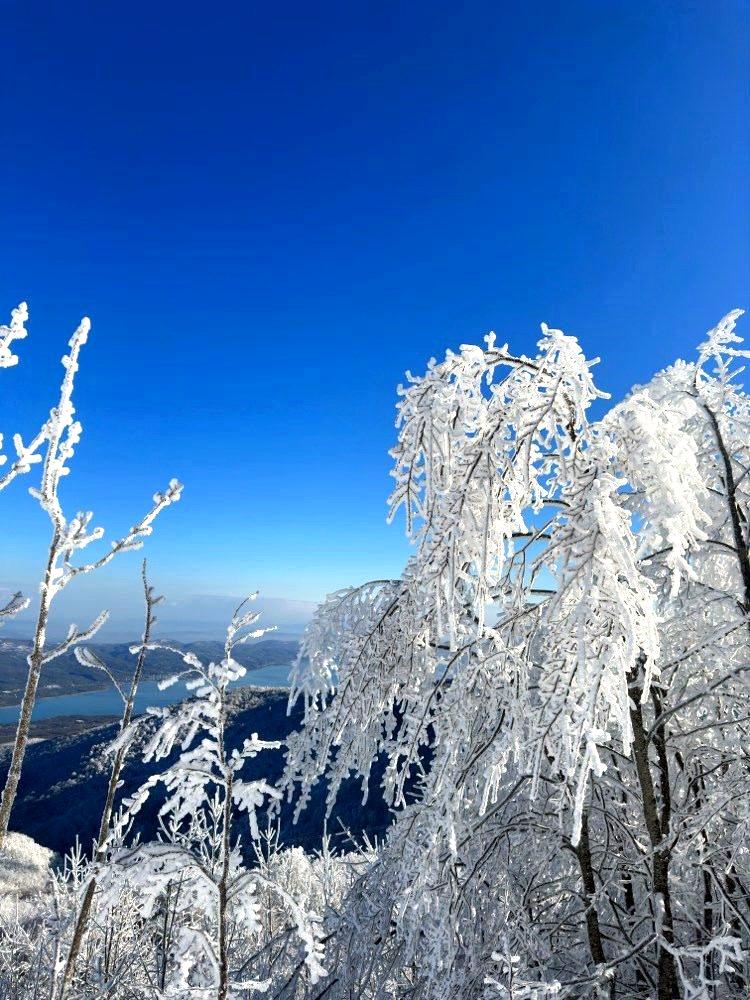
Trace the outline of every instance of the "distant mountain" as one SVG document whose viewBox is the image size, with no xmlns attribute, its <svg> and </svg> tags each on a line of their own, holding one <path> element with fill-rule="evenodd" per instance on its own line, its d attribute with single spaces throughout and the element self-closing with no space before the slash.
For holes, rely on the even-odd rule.
<svg viewBox="0 0 750 1000">
<path fill-rule="evenodd" d="M 69 622 L 90 622 L 106 607 L 112 612 L 98 635 L 100 642 L 126 642 L 141 634 L 143 623 L 142 590 L 139 586 L 126 587 L 119 581 L 105 581 L 91 575 L 83 575 L 73 590 L 59 593 L 49 624 L 48 634 L 56 639 L 66 634 Z M 166 599 L 158 608 L 159 633 L 188 642 L 224 636 L 227 623 L 244 595 L 214 595 L 186 594 L 176 598 L 167 594 Z M 253 609 L 262 615 L 261 625 L 277 626 L 281 635 L 299 637 L 312 617 L 316 604 L 310 601 L 267 597 L 262 594 L 253 602 Z M 38 605 L 35 597 L 28 608 L 3 625 L 3 638 L 27 638 L 32 634 Z M 17 588 L 29 596 L 38 592 L 37 581 L 18 579 Z"/>
<path fill-rule="evenodd" d="M 78 693 L 107 687 L 110 683 L 106 675 L 95 669 L 82 666 L 71 651 L 44 666 L 38 696 Z M 0 642 L 0 705 L 13 705 L 19 703 L 25 686 L 28 656 L 32 648 L 29 641 L 7 639 Z M 257 640 L 236 648 L 234 657 L 250 671 L 267 666 L 292 663 L 297 654 L 299 646 L 297 639 L 270 638 Z M 89 643 L 90 648 L 97 652 L 120 683 L 127 683 L 132 674 L 135 658 L 129 653 L 129 643 Z M 147 656 L 144 671 L 144 680 L 159 680 L 175 672 L 180 665 L 176 655 L 160 650 L 151 650 Z M 185 651 L 190 650 L 206 661 L 219 659 L 223 654 L 223 645 L 220 641 L 206 640 L 189 643 L 171 640 L 160 640 Z"/>
<path fill-rule="evenodd" d="M 79 836 L 82 846 L 88 849 L 97 831 L 107 784 L 109 761 L 107 747 L 119 729 L 114 724 L 60 739 L 50 739 L 29 746 L 11 826 L 57 852 L 65 853 Z M 301 710 L 297 709 L 287 716 L 287 691 L 244 688 L 233 692 L 228 739 L 231 746 L 238 746 L 254 731 L 263 739 L 282 740 L 301 722 Z M 332 817 L 328 820 L 328 831 L 340 845 L 345 839 L 342 826 L 358 838 L 365 832 L 372 837 L 382 836 L 391 818 L 378 789 L 383 767 L 374 767 L 367 804 L 363 807 L 361 783 L 351 778 L 345 781 Z M 309 851 L 319 846 L 324 827 L 325 786 L 322 782 L 314 791 L 311 802 L 295 826 L 292 822 L 292 806 L 285 804 L 282 815 L 282 839 L 289 844 L 301 845 Z M 129 795 L 154 771 L 164 769 L 165 761 L 155 765 L 144 765 L 137 750 L 155 723 L 146 719 L 139 744 L 134 747 L 126 765 L 120 795 Z M 282 751 L 266 751 L 247 761 L 242 772 L 251 778 L 264 777 L 273 782 L 280 777 L 283 762 Z M 138 815 L 138 829 L 144 837 L 153 837 L 160 797 L 156 792 Z M 0 784 L 5 780 L 9 756 L 7 749 L 0 753 Z"/>
</svg>

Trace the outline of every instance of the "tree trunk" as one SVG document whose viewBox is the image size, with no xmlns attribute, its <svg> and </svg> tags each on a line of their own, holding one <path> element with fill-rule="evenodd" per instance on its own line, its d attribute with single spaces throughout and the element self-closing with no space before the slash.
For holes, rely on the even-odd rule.
<svg viewBox="0 0 750 1000">
<path fill-rule="evenodd" d="M 29 738 L 30 726 L 41 670 L 41 656 L 32 654 L 29 659 L 29 670 L 13 747 L 11 762 L 0 804 L 0 847 L 1 849 L 9 829 L 10 819 L 17 792 Z"/>
<path fill-rule="evenodd" d="M 727 503 L 738 564 L 742 580 L 744 596 L 743 607 L 746 613 L 750 611 L 750 556 L 742 528 L 742 515 L 737 502 L 736 482 L 730 456 L 722 435 L 718 420 L 712 409 L 707 404 L 702 403 L 704 410 L 708 417 L 723 464 Z"/>
<path fill-rule="evenodd" d="M 51 599 L 50 586 L 53 568 L 56 562 L 59 543 L 59 532 L 55 529 L 50 546 L 47 564 L 41 590 L 39 608 L 32 651 L 29 657 L 29 667 L 19 720 L 14 741 L 11 762 L 0 802 L 0 851 L 8 832 L 11 815 L 17 792 L 29 738 L 31 720 L 44 658 L 47 624 Z"/>
<path fill-rule="evenodd" d="M 590 847 L 589 820 L 588 810 L 584 809 L 582 814 L 580 839 L 575 849 L 581 873 L 586 903 L 586 910 L 585 914 L 589 947 L 593 962 L 598 966 L 606 964 L 606 959 L 598 916 L 595 903 L 596 887 Z M 610 997 L 615 998 L 615 984 L 613 979 L 609 985 Z"/>
<path fill-rule="evenodd" d="M 220 687 L 219 734 L 218 742 L 220 763 L 225 775 L 224 799 L 222 813 L 222 846 L 221 873 L 218 886 L 218 916 L 219 972 L 220 978 L 219 985 L 218 1000 L 227 1000 L 229 983 L 229 964 L 227 930 L 227 902 L 231 845 L 232 800 L 233 778 L 231 767 L 227 763 L 225 748 L 226 689 L 225 683 Z"/>
<path fill-rule="evenodd" d="M 670 853 L 665 841 L 668 831 L 661 825 L 669 820 L 671 808 L 668 771 L 663 771 L 666 764 L 666 749 L 657 742 L 657 752 L 660 764 L 662 803 L 661 816 L 658 807 L 648 754 L 648 742 L 643 720 L 641 701 L 642 690 L 638 684 L 631 684 L 631 719 L 633 727 L 633 754 L 640 788 L 645 822 L 652 849 L 652 886 L 655 907 L 662 907 L 662 935 L 667 944 L 673 944 L 675 940 L 669 878 Z M 658 988 L 658 1000 L 673 1000 L 678 997 L 677 978 L 674 957 L 668 949 L 659 944 L 657 948 Z"/>
</svg>

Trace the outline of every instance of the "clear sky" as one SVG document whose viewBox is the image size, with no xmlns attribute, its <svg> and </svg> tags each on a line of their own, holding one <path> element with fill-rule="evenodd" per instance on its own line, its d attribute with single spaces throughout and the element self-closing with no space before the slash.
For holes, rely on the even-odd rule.
<svg viewBox="0 0 750 1000">
<path fill-rule="evenodd" d="M 742 0 L 701 2 L 379 3 L 43 3 L 27 0 L 2 4 L 0 211 L 1 224 L 0 309 L 27 298 L 32 318 L 19 369 L 1 373 L 0 428 L 31 433 L 53 400 L 63 346 L 81 314 L 94 321 L 75 397 L 85 432 L 64 499 L 93 510 L 111 537 L 129 526 L 171 475 L 185 481 L 184 500 L 164 515 L 147 550 L 160 588 L 189 604 L 194 595 L 236 594 L 258 586 L 270 597 L 315 601 L 336 587 L 398 572 L 407 552 L 402 525 L 384 525 L 396 385 L 407 368 L 421 372 L 428 358 L 495 329 L 518 350 L 532 351 L 541 320 L 578 335 L 588 354 L 603 356 L 597 381 L 617 397 L 678 355 L 689 354 L 706 328 L 732 307 L 748 305 L 750 262 L 750 5 Z M 47 524 L 26 493 L 29 478 L 3 494 L 0 586 L 31 586 L 43 563 Z M 137 557 L 127 557 L 100 577 L 88 598 L 118 605 L 137 588 Z"/>
</svg>

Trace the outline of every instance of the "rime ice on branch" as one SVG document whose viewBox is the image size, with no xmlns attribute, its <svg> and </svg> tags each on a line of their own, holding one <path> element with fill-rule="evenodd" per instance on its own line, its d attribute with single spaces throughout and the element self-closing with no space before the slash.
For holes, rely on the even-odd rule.
<svg viewBox="0 0 750 1000">
<path fill-rule="evenodd" d="M 8 368 L 17 365 L 19 360 L 18 356 L 12 353 L 11 346 L 15 340 L 25 339 L 28 334 L 25 324 L 28 319 L 27 303 L 23 302 L 12 311 L 10 325 L 0 324 L 0 368 Z M 16 459 L 5 473 L 0 473 L 0 492 L 11 483 L 16 476 L 30 470 L 32 464 L 41 460 L 37 451 L 43 440 L 43 434 L 39 433 L 27 449 L 24 445 L 19 434 L 15 434 L 13 439 L 16 451 Z M 0 611 L 0 620 L 11 617 L 28 607 L 29 600 L 17 591 Z M 7 465 L 8 457 L 2 453 L 3 436 L 0 432 L 0 467 Z"/>
<path fill-rule="evenodd" d="M 13 435 L 13 440 L 16 456 L 10 467 L 0 475 L 0 491 L 9 485 L 17 476 L 30 471 L 31 466 L 42 461 L 39 451 L 46 439 L 47 424 L 45 424 L 28 445 L 24 445 L 23 440 L 18 432 Z M 25 301 L 12 311 L 10 325 L 0 325 L 0 368 L 12 367 L 18 364 L 18 356 L 12 353 L 11 346 L 15 340 L 25 339 L 28 333 L 25 324 L 28 319 L 28 310 Z M 0 433 L 0 466 L 6 466 L 8 461 L 7 455 L 2 454 L 3 437 Z"/>
<path fill-rule="evenodd" d="M 11 321 L 9 325 L 0 324 L 0 368 L 12 367 L 18 364 L 18 356 L 13 354 L 11 346 L 15 340 L 25 339 L 28 334 L 25 324 L 28 319 L 28 308 L 26 303 L 22 301 L 11 313 Z"/>
</svg>

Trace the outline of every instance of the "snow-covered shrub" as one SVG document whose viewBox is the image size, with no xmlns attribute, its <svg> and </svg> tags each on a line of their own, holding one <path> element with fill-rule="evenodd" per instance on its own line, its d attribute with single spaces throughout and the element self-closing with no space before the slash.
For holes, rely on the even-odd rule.
<svg viewBox="0 0 750 1000">
<path fill-rule="evenodd" d="M 48 905 L 51 890 L 53 852 L 21 833 L 14 832 L 8 835 L 0 859 L 0 920 L 3 924 L 16 919 L 24 923 L 39 917 Z"/>
<path fill-rule="evenodd" d="M 265 749 L 280 746 L 251 735 L 240 750 L 229 750 L 226 739 L 229 685 L 246 671 L 233 657 L 233 648 L 270 630 L 254 627 L 260 614 L 246 609 L 246 602 L 237 609 L 228 628 L 222 661 L 204 665 L 194 653 L 172 649 L 187 665 L 186 671 L 162 683 L 163 687 L 182 679 L 193 696 L 176 709 L 151 709 L 161 723 L 145 748 L 144 760 L 165 760 L 179 744 L 181 753 L 164 771 L 152 777 L 126 802 L 120 825 L 123 830 L 157 784 L 165 787 L 166 799 L 160 810 L 163 835 L 159 841 L 113 850 L 101 881 L 103 905 L 118 904 L 123 887 L 131 892 L 141 919 L 152 922 L 169 898 L 171 934 L 165 953 L 165 995 L 227 1000 L 266 991 L 278 972 L 263 953 L 264 932 L 274 938 L 279 927 L 285 942 L 291 938 L 299 942 L 292 952 L 297 971 L 313 984 L 325 975 L 319 916 L 306 910 L 283 884 L 273 878 L 268 864 L 247 869 L 241 851 L 238 814 L 246 813 L 250 838 L 259 842 L 258 811 L 279 793 L 264 780 L 246 780 L 241 776 L 244 762 Z M 120 745 L 132 738 L 137 722 L 121 733 Z M 282 915 L 277 922 L 268 923 L 274 908 Z M 264 906 L 263 893 L 272 901 Z"/>
<path fill-rule="evenodd" d="M 215 986 L 187 987 L 175 978 L 175 960 L 185 950 L 194 975 L 202 972 L 210 979 L 212 920 L 190 866 L 176 869 L 171 880 L 158 870 L 154 887 L 148 866 L 132 878 L 132 869 L 112 866 L 105 875 L 76 847 L 60 869 L 45 870 L 41 894 L 31 889 L 31 880 L 23 881 L 30 909 L 4 907 L 0 919 L 0 1000 L 23 1000 L 61 996 L 65 960 L 83 896 L 93 876 L 99 880 L 71 985 L 64 994 L 73 1000 L 110 997 L 114 1000 L 152 1000 L 156 997 L 216 997 Z M 358 852 L 340 856 L 332 855 L 325 844 L 320 852 L 310 856 L 298 848 L 280 849 L 277 837 L 262 836 L 258 844 L 258 864 L 253 868 L 258 918 L 250 925 L 229 914 L 232 963 L 245 961 L 255 974 L 271 981 L 266 995 L 310 999 L 325 988 L 305 972 L 305 951 L 298 941 L 295 913 L 320 913 L 326 938 L 337 925 L 338 911 L 356 879 L 372 858 Z M 24 846 L 24 859 L 42 862 L 50 854 L 32 843 Z M 256 988 L 242 989 L 234 983 L 234 995 L 246 1000 L 258 993 Z M 180 838 L 177 830 L 164 827 L 165 842 L 172 844 Z M 11 844 L 21 836 L 10 834 Z"/>
</svg>

